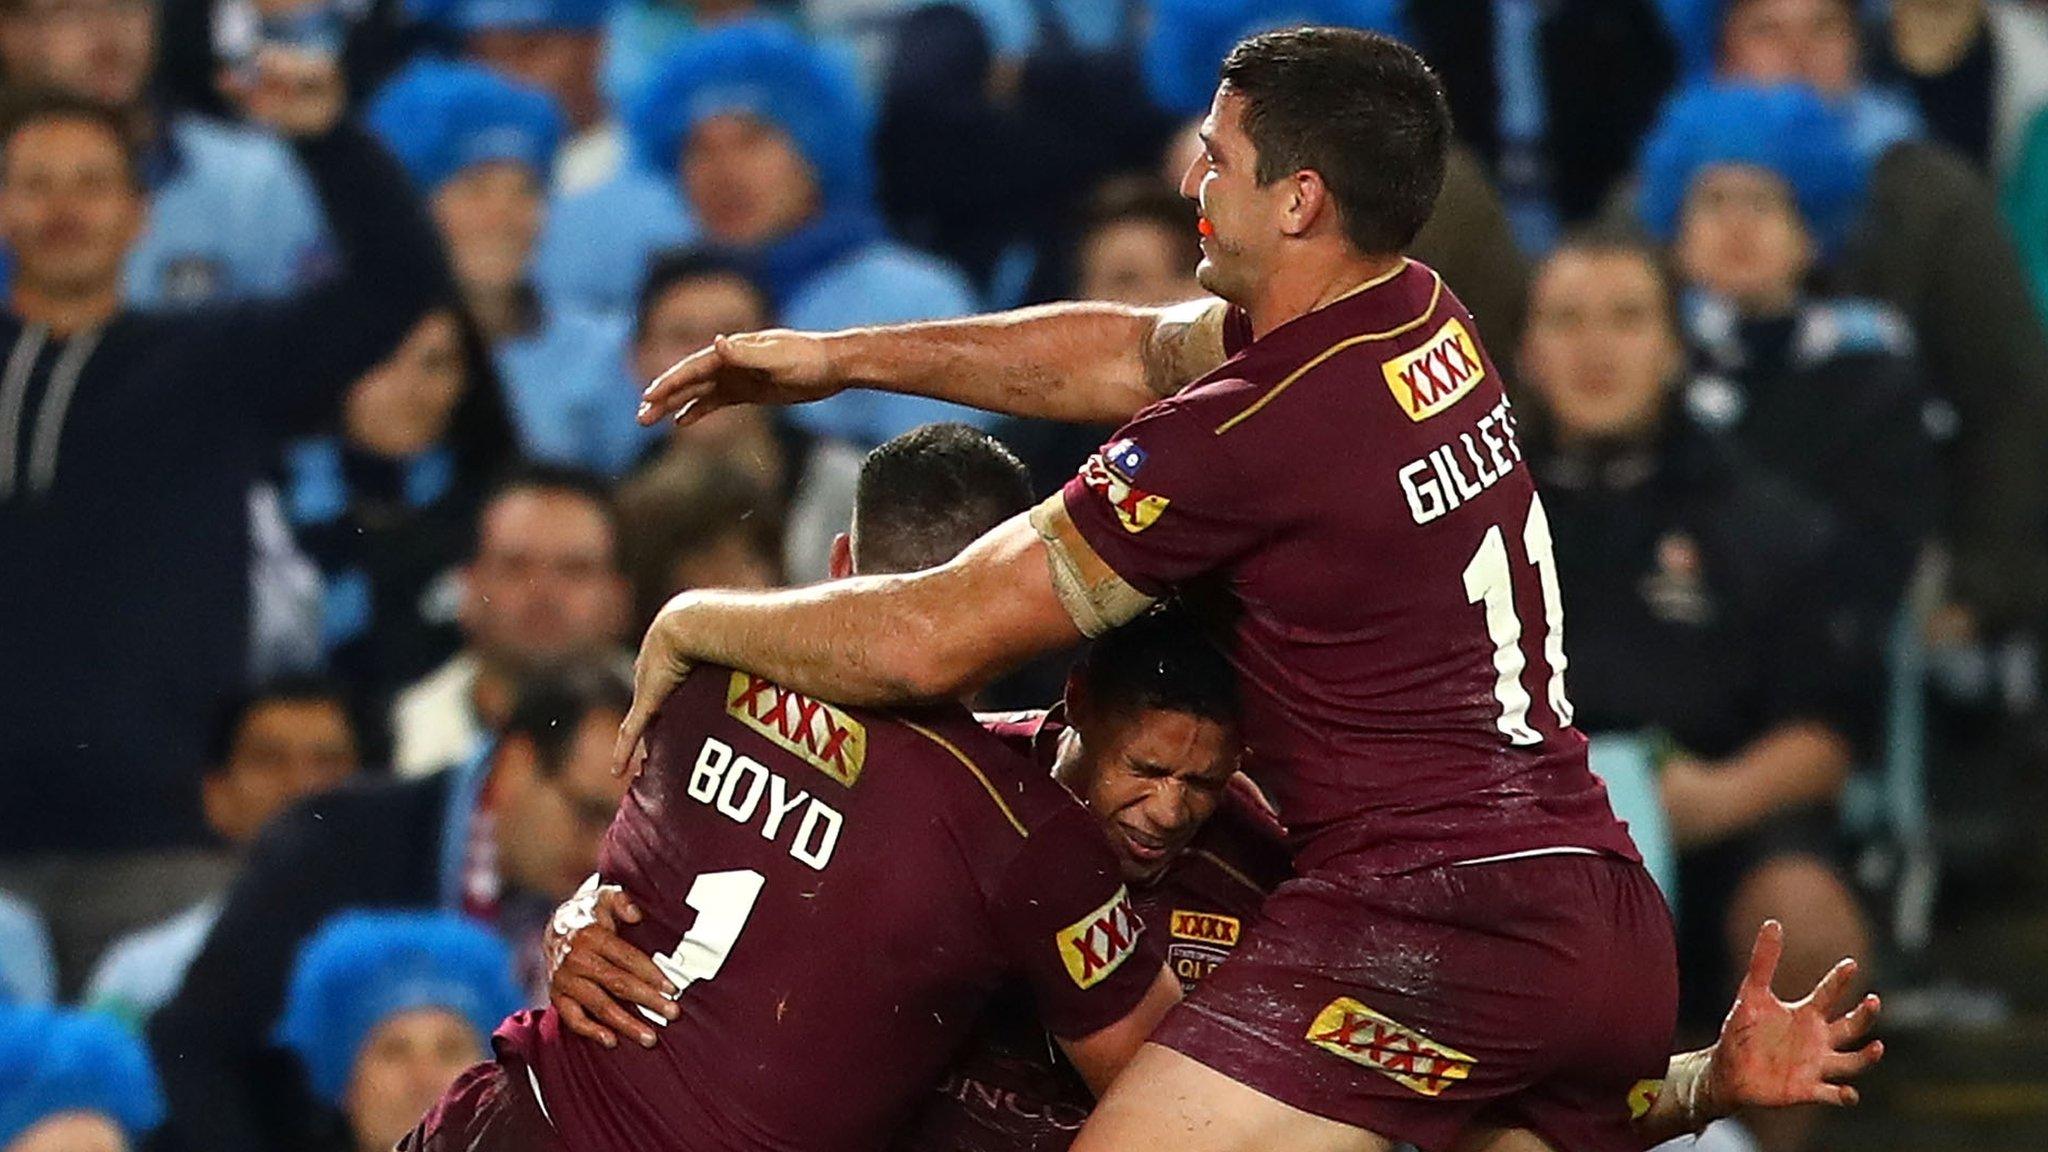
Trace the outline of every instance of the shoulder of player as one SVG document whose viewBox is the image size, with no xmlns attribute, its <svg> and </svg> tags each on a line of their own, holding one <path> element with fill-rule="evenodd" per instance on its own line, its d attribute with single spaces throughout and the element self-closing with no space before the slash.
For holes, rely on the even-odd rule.
<svg viewBox="0 0 2048 1152">
<path fill-rule="evenodd" d="M 931 766 L 940 780 L 950 780 L 949 795 L 957 801 L 948 808 L 968 820 L 990 820 L 1006 827 L 1021 840 L 1078 804 L 1071 794 L 1030 757 L 1027 750 L 985 727 L 975 716 L 951 707 L 877 714 L 873 731 L 890 733 L 903 753 Z"/>
</svg>

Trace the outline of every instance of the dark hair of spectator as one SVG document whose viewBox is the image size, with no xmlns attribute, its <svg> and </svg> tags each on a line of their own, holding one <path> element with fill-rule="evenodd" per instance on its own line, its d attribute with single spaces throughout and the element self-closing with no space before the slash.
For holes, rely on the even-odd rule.
<svg viewBox="0 0 2048 1152">
<path fill-rule="evenodd" d="M 125 111 L 95 100 L 47 89 L 14 90 L 0 96 L 0 150 L 4 150 L 24 128 L 52 121 L 77 121 L 102 129 L 118 146 L 131 187 L 141 189 L 141 154 L 133 120 Z"/>
<path fill-rule="evenodd" d="M 1030 507 L 1033 500 L 1028 470 L 1006 446 L 990 435 L 963 423 L 938 423 L 910 430 L 873 449 L 865 458 L 858 479 L 854 513 L 856 564 L 864 574 L 918 571 L 946 563 L 990 529 Z"/>
<path fill-rule="evenodd" d="M 1198 225 L 1199 212 L 1194 203 L 1161 183 L 1155 174 L 1127 173 L 1109 177 L 1096 187 L 1087 200 L 1066 269 L 1069 294 L 1079 293 L 1085 249 L 1098 233 L 1117 225 L 1129 223 L 1151 224 L 1167 232 L 1181 249 L 1180 261 L 1190 273 L 1201 259 Z"/>
<path fill-rule="evenodd" d="M 738 259 L 715 249 L 692 246 L 665 250 L 651 257 L 636 300 L 634 316 L 634 333 L 643 333 L 653 309 L 671 289 L 686 281 L 723 277 L 735 278 L 746 284 L 762 302 L 763 312 L 772 312 L 769 296 L 755 276 Z"/>
<path fill-rule="evenodd" d="M 278 677 L 229 701 L 218 710 L 209 738 L 207 750 L 210 769 L 217 771 L 224 767 L 230 758 L 242 728 L 254 713 L 265 706 L 281 703 L 330 703 L 350 717 L 348 696 L 339 683 L 318 675 L 292 675 Z"/>
<path fill-rule="evenodd" d="M 602 476 L 589 470 L 563 464 L 527 462 L 519 464 L 501 475 L 491 487 L 480 507 L 479 522 L 497 502 L 515 493 L 533 491 L 562 494 L 586 500 L 601 512 L 612 538 L 610 552 L 612 564 L 616 568 L 619 562 L 623 529 L 610 485 Z M 472 559 L 481 542 L 480 537 L 472 542 Z"/>
<path fill-rule="evenodd" d="M 672 454 L 631 480 L 619 490 L 618 504 L 626 529 L 624 562 L 641 620 L 650 620 L 664 602 L 678 591 L 672 580 L 679 561 L 738 534 L 755 555 L 765 558 L 778 573 L 781 569 L 782 513 L 776 494 L 746 471 L 727 461 Z"/>
<path fill-rule="evenodd" d="M 1592 256 L 1625 256 L 1637 259 L 1650 269 L 1658 288 L 1665 322 L 1669 330 L 1683 342 L 1680 326 L 1679 303 L 1681 296 L 1678 277 L 1665 248 L 1638 228 L 1622 223 L 1598 223 L 1569 233 L 1555 246 L 1545 263 L 1567 253 Z"/>
<path fill-rule="evenodd" d="M 467 306 L 452 298 L 438 306 L 453 315 L 464 378 L 464 391 L 455 406 L 442 439 L 452 453 L 458 474 L 480 486 L 500 475 L 518 459 L 518 435 L 486 335 Z"/>
<path fill-rule="evenodd" d="M 595 714 L 624 716 L 632 702 L 632 683 L 622 670 L 600 663 L 587 663 L 526 676 L 515 687 L 515 701 L 500 737 L 522 736 L 533 743 L 542 775 L 552 777 L 558 775 L 584 721 Z"/>
<path fill-rule="evenodd" d="M 1239 43 L 1223 62 L 1221 84 L 1245 99 L 1243 125 L 1257 152 L 1256 179 L 1263 185 L 1306 169 L 1319 173 L 1338 209 L 1347 239 L 1364 255 L 1394 255 L 1406 249 L 1432 214 L 1444 181 L 1452 122 L 1442 87 L 1432 70 L 1413 49 L 1380 34 L 1352 29 L 1309 27 L 1263 33 Z"/>
<path fill-rule="evenodd" d="M 1083 704 L 1092 714 L 1106 718 L 1129 718 L 1146 711 L 1168 711 L 1188 714 L 1232 727 L 1240 722 L 1241 708 L 1236 674 L 1225 657 L 1205 636 L 1199 624 L 1179 607 L 1167 604 L 1097 638 L 1084 651 L 1072 672 Z"/>
</svg>

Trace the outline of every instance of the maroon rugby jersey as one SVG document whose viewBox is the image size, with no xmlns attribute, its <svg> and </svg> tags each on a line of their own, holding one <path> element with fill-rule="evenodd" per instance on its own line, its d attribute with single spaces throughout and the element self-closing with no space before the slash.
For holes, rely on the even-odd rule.
<svg viewBox="0 0 2048 1152">
<path fill-rule="evenodd" d="M 1549 847 L 1576 846 L 1634 858 L 1636 851 L 1587 765 L 1583 738 L 1570 726 L 1560 601 L 1544 512 L 1515 436 L 1514 417 L 1471 317 L 1432 269 L 1409 260 L 1391 274 L 1251 342 L 1241 313 L 1226 328 L 1231 359 L 1184 390 L 1141 411 L 1064 487 L 1063 500 L 1084 548 L 1140 592 L 1156 597 L 1177 589 L 1219 630 L 1245 690 L 1248 769 L 1273 796 L 1305 873 L 1327 864 L 1374 874 Z"/>
<path fill-rule="evenodd" d="M 1054 1033 L 1078 1038 L 1119 1020 L 1141 1001 L 1159 972 L 1160 955 L 1137 921 L 1112 852 L 1087 811 L 1043 772 L 989 735 L 960 707 L 892 714 L 824 705 L 747 674 L 700 666 L 665 705 L 650 734 L 650 757 L 604 841 L 599 872 L 634 895 L 647 918 L 621 933 L 683 984 L 680 1018 L 661 1030 L 657 1047 L 607 1050 L 564 1031 L 549 1010 L 517 1016 L 498 1033 L 501 1050 L 533 1067 L 550 1120 L 575 1152 L 827 1151 L 881 1147 L 926 1100 L 996 990 L 1021 983 Z"/>
<path fill-rule="evenodd" d="M 938 1092 L 896 1146 L 898 1152 L 1059 1152 L 1069 1146 L 1094 1104 L 1093 1094 L 1058 1052 L 1021 989 L 998 997 L 988 1008 L 966 1052 L 939 1085 Z M 1154 883 L 1133 890 L 1133 901 L 1149 936 L 1164 943 L 1170 964 L 1187 992 L 1233 951 L 1266 892 L 1286 878 L 1289 867 L 1280 826 L 1242 777 L 1233 784 L 1202 831 Z M 1057 713 L 1032 712 L 982 718 L 991 733 L 1032 756 L 1042 771 L 1051 773 L 1063 724 Z"/>
</svg>

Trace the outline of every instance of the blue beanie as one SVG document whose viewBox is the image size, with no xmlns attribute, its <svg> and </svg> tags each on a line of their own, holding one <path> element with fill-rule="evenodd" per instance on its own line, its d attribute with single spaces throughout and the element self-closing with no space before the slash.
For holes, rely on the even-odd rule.
<svg viewBox="0 0 2048 1152">
<path fill-rule="evenodd" d="M 407 67 L 382 88 L 367 111 L 367 124 L 402 163 L 419 187 L 429 194 L 469 167 L 492 161 L 515 161 L 531 168 L 545 188 L 564 129 L 564 119 L 551 96 L 476 65 L 423 58 Z"/>
<path fill-rule="evenodd" d="M 743 113 L 773 124 L 786 133 L 814 171 L 827 208 L 864 207 L 872 200 L 871 115 L 853 74 L 841 59 L 811 43 L 781 22 L 753 19 L 724 24 L 688 39 L 656 66 L 653 76 L 624 116 L 639 162 L 672 180 L 685 142 L 701 121 L 722 113 Z"/>
<path fill-rule="evenodd" d="M 603 29 L 610 15 L 614 0 L 413 0 L 408 9 L 414 19 L 465 33 L 496 30 L 550 30 L 595 31 Z"/>
<path fill-rule="evenodd" d="M 101 1114 L 117 1123 L 132 1141 L 155 1127 L 163 1120 L 164 1104 L 148 1055 L 139 1038 L 113 1019 L 82 1011 L 17 1005 L 0 1007 L 0 1148 L 46 1118 L 66 1111 Z"/>
<path fill-rule="evenodd" d="M 1142 46 L 1142 66 L 1148 93 L 1159 107 L 1176 115 L 1194 116 L 1209 108 L 1223 60 L 1238 42 L 1254 33 L 1301 25 L 1320 25 L 1365 29 L 1405 39 L 1404 0 L 1154 0 L 1149 28 Z"/>
<path fill-rule="evenodd" d="M 1870 167 L 1853 145 L 1846 116 L 1804 85 L 1699 84 L 1681 91 L 1668 102 L 1646 138 L 1641 154 L 1638 211 L 1644 226 L 1667 243 L 1674 237 L 1686 197 L 1701 169 L 1719 165 L 1749 165 L 1775 172 L 1792 190 L 1801 216 L 1824 248 L 1834 249 L 1846 238 L 1861 207 Z"/>
<path fill-rule="evenodd" d="M 471 1023 L 482 1043 L 505 1017 L 522 1007 L 526 999 L 514 980 L 512 951 L 485 927 L 452 913 L 413 913 L 353 911 L 332 918 L 301 948 L 277 1031 L 278 1042 L 298 1055 L 318 1096 L 338 1106 L 342 1102 L 362 1045 L 380 1023 L 399 1013 L 424 1008 L 447 1009 Z"/>
</svg>

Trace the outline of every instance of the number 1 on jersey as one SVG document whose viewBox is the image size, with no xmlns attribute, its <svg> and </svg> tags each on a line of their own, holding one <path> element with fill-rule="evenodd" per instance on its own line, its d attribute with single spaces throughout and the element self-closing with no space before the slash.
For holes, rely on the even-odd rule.
<svg viewBox="0 0 2048 1152">
<path fill-rule="evenodd" d="M 1534 745 L 1544 738 L 1527 722 L 1532 700 L 1521 679 L 1527 663 L 1521 645 L 1523 627 L 1515 605 L 1508 552 L 1501 526 L 1490 526 L 1462 576 L 1469 603 L 1483 605 L 1488 636 L 1494 646 L 1495 698 L 1502 710 L 1496 726 L 1514 745 Z M 1563 607 L 1547 516 L 1538 497 L 1532 500 L 1521 538 L 1526 553 L 1538 571 L 1546 633 L 1544 658 L 1550 669 L 1546 701 L 1561 724 L 1571 724 L 1574 711 L 1565 693 L 1564 676 L 1567 664 L 1563 640 Z"/>
<path fill-rule="evenodd" d="M 699 874 L 685 897 L 685 903 L 698 913 L 694 922 L 671 952 L 653 955 L 653 961 L 680 992 L 696 981 L 715 978 L 746 924 L 766 879 L 761 873 L 750 869 Z M 643 1006 L 637 1010 L 660 1026 L 668 1022 Z"/>
</svg>

